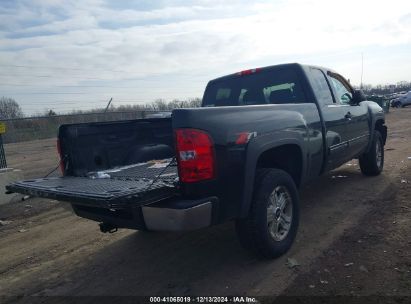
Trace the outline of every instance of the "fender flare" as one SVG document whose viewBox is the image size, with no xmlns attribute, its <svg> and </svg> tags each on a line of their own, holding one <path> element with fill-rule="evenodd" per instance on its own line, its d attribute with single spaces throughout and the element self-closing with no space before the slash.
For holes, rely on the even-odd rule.
<svg viewBox="0 0 411 304">
<path fill-rule="evenodd" d="M 295 145 L 300 148 L 302 155 L 302 170 L 301 183 L 305 179 L 306 165 L 306 157 L 304 157 L 307 153 L 304 143 L 304 138 L 299 134 L 291 137 L 289 133 L 288 136 L 281 139 L 276 139 L 271 141 L 267 141 L 265 136 L 258 137 L 249 142 L 247 149 L 247 153 L 245 165 L 243 198 L 240 209 L 240 217 L 243 218 L 247 216 L 251 205 L 253 192 L 254 192 L 254 184 L 258 160 L 261 155 L 266 151 L 286 145 Z"/>
<path fill-rule="evenodd" d="M 365 151 L 369 151 L 371 147 L 373 135 L 374 135 L 375 128 L 378 121 L 382 121 L 384 126 L 385 122 L 385 116 L 383 111 L 382 108 L 378 109 L 378 110 L 374 107 L 370 105 L 368 105 L 368 111 L 370 119 L 369 120 L 369 127 L 370 131 L 368 143 L 367 147 Z"/>
</svg>

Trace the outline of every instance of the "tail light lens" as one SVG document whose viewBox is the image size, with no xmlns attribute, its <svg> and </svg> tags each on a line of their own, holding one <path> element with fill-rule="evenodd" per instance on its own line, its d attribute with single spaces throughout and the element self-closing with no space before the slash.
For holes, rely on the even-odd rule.
<svg viewBox="0 0 411 304">
<path fill-rule="evenodd" d="M 60 159 L 60 169 L 63 176 L 65 172 L 65 166 L 62 154 L 61 145 L 60 141 L 61 140 L 57 139 L 57 149 Z"/>
<path fill-rule="evenodd" d="M 180 180 L 183 182 L 188 183 L 211 179 L 215 177 L 215 160 L 213 143 L 211 137 L 206 132 L 195 129 L 177 129 L 175 132 L 177 157 Z"/>
</svg>

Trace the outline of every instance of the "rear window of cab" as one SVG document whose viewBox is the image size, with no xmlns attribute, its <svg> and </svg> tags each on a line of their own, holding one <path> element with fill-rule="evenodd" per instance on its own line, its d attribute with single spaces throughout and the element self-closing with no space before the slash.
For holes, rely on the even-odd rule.
<svg viewBox="0 0 411 304">
<path fill-rule="evenodd" d="M 306 102 L 304 93 L 300 82 L 296 72 L 291 69 L 270 69 L 261 71 L 255 70 L 249 70 L 256 72 L 251 72 L 244 75 L 239 75 L 210 82 L 206 89 L 203 100 L 203 107 L 254 105 L 263 104 L 278 104 L 301 103 Z"/>
</svg>

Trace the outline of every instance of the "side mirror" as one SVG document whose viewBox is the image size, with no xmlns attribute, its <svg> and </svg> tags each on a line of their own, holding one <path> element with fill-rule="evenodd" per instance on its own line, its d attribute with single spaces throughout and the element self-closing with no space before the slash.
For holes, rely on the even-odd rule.
<svg viewBox="0 0 411 304">
<path fill-rule="evenodd" d="M 362 90 L 354 90 L 351 102 L 353 104 L 359 104 L 361 102 L 366 100 L 366 97 Z"/>
</svg>

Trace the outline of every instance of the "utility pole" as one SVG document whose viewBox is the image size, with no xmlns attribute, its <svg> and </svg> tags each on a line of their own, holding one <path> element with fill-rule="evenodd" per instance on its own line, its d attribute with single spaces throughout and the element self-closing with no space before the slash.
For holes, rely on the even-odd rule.
<svg viewBox="0 0 411 304">
<path fill-rule="evenodd" d="M 7 165 L 5 151 L 4 151 L 2 135 L 3 134 L 6 132 L 6 125 L 4 122 L 0 122 L 0 169 L 4 169 L 7 168 Z"/>
<path fill-rule="evenodd" d="M 113 99 L 112 97 L 111 97 L 104 111 L 105 114 L 108 110 L 111 103 Z"/>
<path fill-rule="evenodd" d="M 361 54 L 361 61 L 362 59 L 361 66 L 361 80 L 360 89 L 363 89 L 363 51 Z"/>
</svg>

